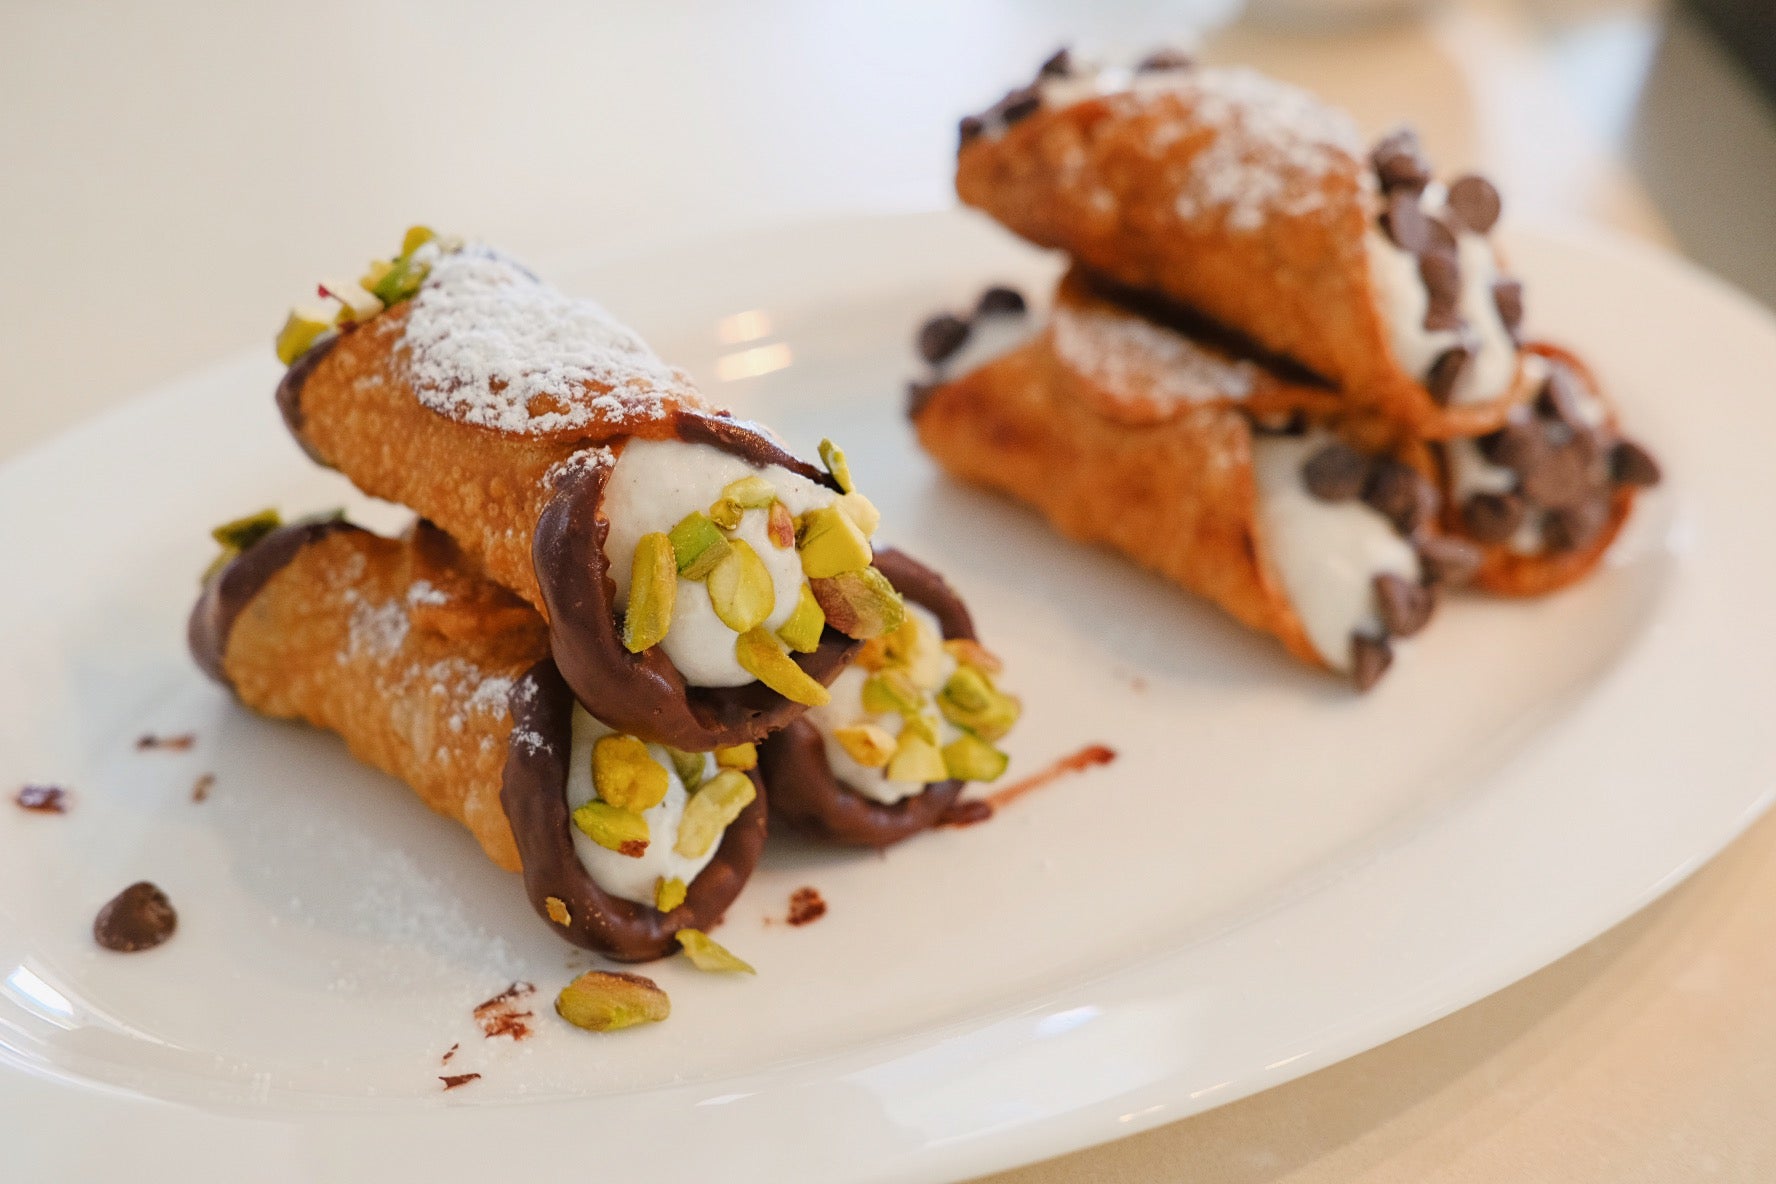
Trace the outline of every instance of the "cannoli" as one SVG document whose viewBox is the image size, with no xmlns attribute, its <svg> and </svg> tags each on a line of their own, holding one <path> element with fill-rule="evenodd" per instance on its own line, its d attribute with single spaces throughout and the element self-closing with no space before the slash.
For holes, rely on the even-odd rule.
<svg viewBox="0 0 1776 1184">
<path fill-rule="evenodd" d="M 359 285 L 324 285 L 343 305 L 338 315 L 294 313 L 279 346 L 292 363 L 277 392 L 284 419 L 306 451 L 374 496 L 404 503 L 452 535 L 485 571 L 544 615 L 559 671 L 582 702 L 601 703 L 614 727 L 679 749 L 701 751 L 752 741 L 821 701 L 856 641 L 897 626 L 902 607 L 869 559 L 876 510 L 852 485 L 842 452 L 822 444 L 825 472 L 789 454 L 766 430 L 711 408 L 686 379 L 596 305 L 559 294 L 495 250 L 416 235 L 399 258 L 374 268 Z"/>
<path fill-rule="evenodd" d="M 196 662 L 253 710 L 274 717 L 299 719 L 340 735 L 356 757 L 408 783 L 431 809 L 466 826 L 497 866 L 521 873 L 532 906 L 565 940 L 622 961 L 649 960 L 676 951 L 676 931 L 716 925 L 759 859 L 767 825 L 763 787 L 749 749 L 695 754 L 666 749 L 612 729 L 575 702 L 550 659 L 547 629 L 532 608 L 485 577 L 443 533 L 422 522 L 403 540 L 384 538 L 336 519 L 286 525 L 259 518 L 222 531 L 229 558 L 209 577 L 190 619 L 189 640 Z"/>
<path fill-rule="evenodd" d="M 1328 413 L 1327 390 L 1296 384 L 1110 299 L 1077 269 L 1062 280 L 1049 321 L 1025 343 L 965 375 L 945 376 L 914 400 L 911 415 L 924 448 L 955 476 L 1007 493 L 1039 509 L 1062 534 L 1111 547 L 1212 601 L 1249 627 L 1275 637 L 1302 661 L 1349 675 L 1361 689 L 1371 686 L 1391 663 L 1394 641 L 1420 631 L 1432 616 L 1440 586 L 1466 578 L 1478 563 L 1477 549 L 1436 531 L 1439 499 L 1428 449 L 1398 441 L 1384 424 Z"/>
<path fill-rule="evenodd" d="M 1504 428 L 1483 437 L 1453 440 L 1441 447 L 1446 495 L 1445 524 L 1449 531 L 1483 545 L 1485 555 L 1475 581 L 1482 589 L 1504 595 L 1526 596 L 1549 592 L 1577 581 L 1594 569 L 1630 515 L 1638 490 L 1658 483 L 1661 470 L 1649 451 L 1621 434 L 1613 407 L 1590 369 L 1570 351 L 1539 341 L 1526 346 L 1543 377 L 1534 402 L 1515 410 Z"/>
<path fill-rule="evenodd" d="M 992 781 L 1004 773 L 1008 758 L 994 746 L 1019 717 L 1018 701 L 995 686 L 999 660 L 979 644 L 966 606 L 940 575 L 897 550 L 878 550 L 875 563 L 907 600 L 907 619 L 896 633 L 865 642 L 854 662 L 831 684 L 832 702 L 810 710 L 759 746 L 760 764 L 772 789 L 771 805 L 777 816 L 817 838 L 838 844 L 882 848 L 936 824 L 954 804 L 967 781 Z"/>
<path fill-rule="evenodd" d="M 1131 71 L 1086 67 L 1062 52 L 1046 63 L 1036 81 L 962 124 L 955 188 L 962 199 L 1039 245 L 1062 249 L 1096 272 L 1186 306 L 1321 376 L 1356 409 L 1371 411 L 1430 439 L 1479 434 L 1500 427 L 1510 409 L 1534 394 L 1516 339 L 1523 298 L 1489 239 L 1501 207 L 1496 189 L 1478 175 L 1437 183 L 1411 132 L 1396 132 L 1367 153 L 1351 119 L 1303 91 L 1242 68 L 1198 67 L 1175 55 L 1159 55 Z"/>
</svg>

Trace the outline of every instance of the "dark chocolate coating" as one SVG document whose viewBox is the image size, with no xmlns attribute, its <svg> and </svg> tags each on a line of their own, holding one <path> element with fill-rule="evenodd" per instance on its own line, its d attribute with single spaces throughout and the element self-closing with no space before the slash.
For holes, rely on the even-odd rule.
<svg viewBox="0 0 1776 1184">
<path fill-rule="evenodd" d="M 933 783 L 921 792 L 891 805 L 875 802 L 836 779 L 827 761 L 823 740 L 812 722 L 798 718 L 766 740 L 759 750 L 760 767 L 772 789 L 772 808 L 780 818 L 812 836 L 835 844 L 881 848 L 892 845 L 934 825 L 955 802 L 964 785 L 959 779 Z M 966 606 L 938 573 L 897 550 L 877 550 L 874 564 L 905 597 L 934 613 L 946 640 L 977 638 Z"/>
<path fill-rule="evenodd" d="M 562 675 L 581 702 L 599 704 L 599 718 L 616 729 L 689 752 L 761 740 L 806 710 L 759 682 L 731 688 L 690 688 L 659 646 L 633 654 L 622 646 L 615 586 L 608 573 L 604 544 L 609 528 L 598 512 L 609 468 L 601 464 L 568 475 L 538 520 L 533 543 L 533 561 L 551 624 L 551 647 Z M 758 428 L 722 417 L 686 413 L 678 419 L 678 439 L 715 446 L 756 465 L 775 464 L 831 487 L 830 478 L 775 445 Z M 827 685 L 841 672 L 858 643 L 829 628 L 814 653 L 794 656 L 804 673 Z"/>
<path fill-rule="evenodd" d="M 526 891 L 535 911 L 569 942 L 623 962 L 643 962 L 677 952 L 676 932 L 687 927 L 707 931 L 717 925 L 758 862 L 768 826 L 765 787 L 757 769 L 749 773 L 758 794 L 725 831 L 713 859 L 691 882 L 684 902 L 669 913 L 607 894 L 592 879 L 577 856 L 566 795 L 573 698 L 553 662 L 543 661 L 515 684 L 507 702 L 515 723 L 503 775 L 501 800 L 519 849 Z M 548 898 L 558 898 L 570 913 L 565 927 L 549 919 Z M 537 744 L 519 738 L 530 734 L 541 738 Z"/>
<path fill-rule="evenodd" d="M 303 433 L 304 417 L 301 401 L 303 387 L 309 375 L 327 356 L 345 333 L 355 326 L 349 324 L 334 335 L 314 344 L 290 365 L 281 379 L 275 393 L 276 403 L 288 430 L 306 456 L 320 467 L 332 470 L 335 466 L 311 446 Z"/>
<path fill-rule="evenodd" d="M 217 683 L 232 687 L 223 665 L 228 641 L 236 619 L 267 582 L 306 546 L 336 531 L 356 531 L 362 529 L 335 517 L 316 521 L 298 521 L 276 528 L 230 562 L 205 584 L 188 620 L 188 646 L 197 665 Z"/>
</svg>

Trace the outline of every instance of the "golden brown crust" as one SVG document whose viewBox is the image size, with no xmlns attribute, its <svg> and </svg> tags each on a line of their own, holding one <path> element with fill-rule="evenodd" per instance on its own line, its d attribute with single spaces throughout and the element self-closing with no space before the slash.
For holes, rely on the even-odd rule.
<svg viewBox="0 0 1776 1184">
<path fill-rule="evenodd" d="M 481 579 L 436 533 L 420 527 L 414 545 L 356 530 L 332 531 L 301 548 L 240 611 L 227 638 L 222 666 L 244 704 L 268 716 L 299 719 L 342 735 L 354 756 L 408 783 L 431 809 L 468 827 L 491 859 L 505 870 L 519 870 L 519 854 L 499 797 L 512 723 L 504 690 L 549 653 L 541 619 L 513 596 Z"/>
</svg>

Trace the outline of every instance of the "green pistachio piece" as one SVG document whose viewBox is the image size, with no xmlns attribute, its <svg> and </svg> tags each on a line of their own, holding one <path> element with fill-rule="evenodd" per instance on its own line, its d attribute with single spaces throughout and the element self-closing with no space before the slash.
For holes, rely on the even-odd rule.
<svg viewBox="0 0 1776 1184">
<path fill-rule="evenodd" d="M 629 652 L 641 652 L 659 643 L 668 633 L 674 606 L 677 578 L 677 564 L 670 538 L 665 533 L 653 532 L 642 536 L 637 544 L 632 567 L 629 597 L 623 628 L 623 643 Z"/>
<path fill-rule="evenodd" d="M 728 539 L 710 518 L 701 512 L 694 511 L 679 522 L 667 535 L 673 548 L 678 574 L 687 579 L 698 581 L 706 578 L 716 565 L 731 552 Z"/>
<path fill-rule="evenodd" d="M 820 639 L 826 625 L 826 618 L 810 586 L 805 582 L 801 589 L 796 608 L 790 617 L 777 631 L 777 636 L 792 650 L 799 653 L 812 653 L 819 647 Z"/>
<path fill-rule="evenodd" d="M 677 877 L 661 877 L 657 879 L 655 890 L 655 905 L 658 912 L 667 913 L 680 906 L 687 896 L 688 888 L 684 881 Z"/>
<path fill-rule="evenodd" d="M 939 725 L 935 716 L 922 713 L 906 717 L 903 721 L 901 733 L 903 737 L 909 735 L 916 736 L 934 745 L 939 743 Z"/>
<path fill-rule="evenodd" d="M 903 729 L 895 751 L 886 767 L 885 774 L 890 780 L 925 783 L 930 783 L 949 779 L 943 755 L 936 745 L 924 736 L 916 734 L 910 729 Z"/>
<path fill-rule="evenodd" d="M 802 516 L 798 539 L 803 570 L 812 579 L 828 578 L 868 568 L 873 556 L 868 538 L 852 519 L 835 506 L 830 505 L 810 511 Z"/>
<path fill-rule="evenodd" d="M 315 306 L 300 306 L 293 309 L 275 339 L 276 352 L 280 361 L 288 367 L 311 348 L 321 336 L 332 328 L 334 314 L 329 308 Z"/>
<path fill-rule="evenodd" d="M 598 1032 L 611 1031 L 665 1020 L 670 1014 L 670 999 L 655 982 L 643 976 L 625 972 L 587 971 L 562 989 L 556 1000 L 556 1010 L 562 1018 L 580 1028 Z"/>
<path fill-rule="evenodd" d="M 916 717 L 924 706 L 925 697 L 904 670 L 890 667 L 878 671 L 866 679 L 861 690 L 861 702 L 865 711 L 871 714 L 898 714 L 904 717 Z"/>
<path fill-rule="evenodd" d="M 371 292 L 354 282 L 337 280 L 323 282 L 320 286 L 323 292 L 339 302 L 342 306 L 336 318 L 338 324 L 369 320 L 384 310 L 383 302 Z"/>
<path fill-rule="evenodd" d="M 808 706 L 820 706 L 830 701 L 830 694 L 825 686 L 805 673 L 791 658 L 775 636 L 761 627 L 744 632 L 736 639 L 736 658 L 739 665 L 772 690 L 792 701 Z"/>
<path fill-rule="evenodd" d="M 707 575 L 707 587 L 711 604 L 718 618 L 737 633 L 743 633 L 762 624 L 774 609 L 775 597 L 773 580 L 763 561 L 746 540 L 736 539 L 730 542 L 730 552 Z"/>
<path fill-rule="evenodd" d="M 732 529 L 738 526 L 745 511 L 749 509 L 767 509 L 776 499 L 776 492 L 769 482 L 757 475 L 749 475 L 729 483 L 709 509 L 708 516 L 723 529 Z"/>
<path fill-rule="evenodd" d="M 731 769 L 744 772 L 756 768 L 758 763 L 757 746 L 751 742 L 716 748 L 713 754 L 719 767 L 725 769 Z"/>
<path fill-rule="evenodd" d="M 818 450 L 823 464 L 844 494 L 854 491 L 854 485 L 846 457 L 843 451 L 829 439 L 822 439 Z"/>
<path fill-rule="evenodd" d="M 373 294 L 375 289 L 389 274 L 393 269 L 395 265 L 393 260 L 380 259 L 371 261 L 365 272 L 357 281 L 359 286 Z"/>
<path fill-rule="evenodd" d="M 650 841 L 648 824 L 640 814 L 614 806 L 602 800 L 594 799 L 572 811 L 572 820 L 577 828 L 590 839 L 601 846 L 629 857 L 639 858 L 645 853 Z"/>
<path fill-rule="evenodd" d="M 411 253 L 403 253 L 370 288 L 370 292 L 385 306 L 392 306 L 415 296 L 429 273 L 429 264 L 416 260 Z"/>
<path fill-rule="evenodd" d="M 697 969 L 707 972 L 721 972 L 757 974 L 754 968 L 699 930 L 689 928 L 678 930 L 675 935 L 686 956 Z"/>
<path fill-rule="evenodd" d="M 694 792 L 704 779 L 707 768 L 706 755 L 702 753 L 686 752 L 668 747 L 667 751 L 681 782 L 688 793 Z"/>
<path fill-rule="evenodd" d="M 405 231 L 400 254 L 404 256 L 411 255 L 421 247 L 437 237 L 436 232 L 424 225 L 412 225 Z"/>
<path fill-rule="evenodd" d="M 834 729 L 833 737 L 853 760 L 867 768 L 880 768 L 886 765 L 894 754 L 897 746 L 896 738 L 885 729 L 873 724 L 858 724 Z"/>
<path fill-rule="evenodd" d="M 828 624 L 851 638 L 864 640 L 877 637 L 899 630 L 906 618 L 904 600 L 886 577 L 873 567 L 829 577 L 811 579 L 810 585 Z"/>
<path fill-rule="evenodd" d="M 594 781 L 599 797 L 614 807 L 639 813 L 657 806 L 665 798 L 669 783 L 667 771 L 649 753 L 646 744 L 633 735 L 612 734 L 598 738 L 593 747 L 592 758 Z"/>
<path fill-rule="evenodd" d="M 756 788 L 747 774 L 734 770 L 722 770 L 702 786 L 687 802 L 680 823 L 674 846 L 675 853 L 690 859 L 700 858 L 709 851 L 722 833 L 756 797 Z"/>
<path fill-rule="evenodd" d="M 1021 703 L 1013 696 L 998 691 L 978 669 L 962 665 L 951 677 L 936 697 L 938 707 L 946 719 L 989 742 L 998 740 L 1010 730 L 1021 714 Z"/>
<path fill-rule="evenodd" d="M 865 536 L 873 536 L 880 524 L 880 511 L 866 496 L 859 492 L 853 491 L 836 498 L 833 504 L 862 531 Z"/>
<path fill-rule="evenodd" d="M 1009 757 L 986 741 L 972 734 L 964 734 L 942 747 L 942 755 L 949 778 L 967 781 L 991 782 L 1006 772 Z"/>
<path fill-rule="evenodd" d="M 267 508 L 256 513 L 224 523 L 212 529 L 211 537 L 223 548 L 237 552 L 245 551 L 282 525 L 281 514 L 274 508 Z"/>
<path fill-rule="evenodd" d="M 786 505 L 780 501 L 773 501 L 768 510 L 767 535 L 772 545 L 779 550 L 791 549 L 795 543 L 795 530 L 794 521 Z"/>
</svg>

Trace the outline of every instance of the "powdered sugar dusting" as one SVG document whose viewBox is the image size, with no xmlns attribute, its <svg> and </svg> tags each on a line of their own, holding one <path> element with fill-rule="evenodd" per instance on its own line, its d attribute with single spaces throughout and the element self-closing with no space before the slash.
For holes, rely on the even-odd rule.
<svg viewBox="0 0 1776 1184">
<path fill-rule="evenodd" d="M 347 650 L 338 657 L 341 664 L 356 658 L 386 659 L 398 653 L 411 629 L 406 607 L 398 602 L 372 604 L 354 589 L 347 592 L 346 598 L 352 609 L 348 627 Z"/>
<path fill-rule="evenodd" d="M 1050 326 L 1052 348 L 1065 363 L 1107 389 L 1117 391 L 1138 390 L 1145 396 L 1166 401 L 1188 403 L 1243 399 L 1251 393 L 1257 368 L 1250 362 L 1225 358 L 1178 333 L 1132 313 L 1070 308 L 1061 304 L 1053 311 Z"/>
<path fill-rule="evenodd" d="M 395 354 L 423 405 L 459 421 L 515 434 L 551 434 L 608 424 L 614 427 L 664 417 L 672 403 L 699 403 L 686 378 L 657 357 L 640 337 L 592 301 L 567 297 L 542 283 L 512 259 L 483 245 L 472 245 L 438 259 L 414 300 Z"/>
</svg>

